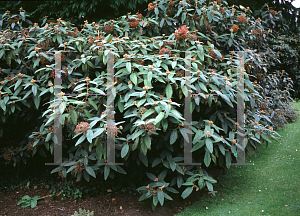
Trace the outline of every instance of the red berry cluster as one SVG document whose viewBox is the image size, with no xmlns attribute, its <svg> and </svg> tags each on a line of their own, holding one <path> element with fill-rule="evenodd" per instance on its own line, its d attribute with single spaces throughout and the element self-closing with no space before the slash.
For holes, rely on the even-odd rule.
<svg viewBox="0 0 300 216">
<path fill-rule="evenodd" d="M 21 29 L 21 35 L 25 35 L 30 33 L 29 32 L 27 29 L 23 29 L 22 31 Z"/>
<path fill-rule="evenodd" d="M 197 39 L 197 37 L 195 33 L 191 33 L 193 34 L 189 34 L 188 37 L 191 41 L 192 40 L 196 41 Z"/>
<path fill-rule="evenodd" d="M 148 133 L 152 133 L 152 132 L 156 131 L 156 128 L 154 124 L 152 123 L 146 123 L 146 124 L 141 126 L 143 129 L 148 130 Z"/>
<path fill-rule="evenodd" d="M 40 55 L 38 58 L 41 57 L 41 61 L 40 59 L 41 64 L 48 64 L 49 62 L 46 58 Z M 48 57 L 48 54 L 47 55 Z"/>
<path fill-rule="evenodd" d="M 93 44 L 95 40 L 103 40 L 105 37 L 101 35 L 98 37 L 98 35 L 95 39 L 91 37 L 90 36 L 89 43 L 91 46 Z"/>
<path fill-rule="evenodd" d="M 139 25 L 139 20 L 137 19 L 128 19 L 128 20 L 130 27 L 135 28 Z"/>
<path fill-rule="evenodd" d="M 75 176 L 78 172 L 78 170 L 82 171 L 84 169 L 82 168 L 83 162 L 76 162 L 75 165 L 75 169 L 74 167 Z"/>
<path fill-rule="evenodd" d="M 48 133 L 54 134 L 54 126 L 50 126 L 52 127 L 48 127 L 45 131 Z"/>
<path fill-rule="evenodd" d="M 274 16 L 276 13 L 276 11 L 271 9 L 269 12 Z"/>
<path fill-rule="evenodd" d="M 114 31 L 114 26 L 112 25 L 105 25 L 104 30 L 104 32 L 108 33 L 108 34 Z"/>
<path fill-rule="evenodd" d="M 188 30 L 186 25 L 183 25 L 182 27 L 178 29 L 175 33 L 175 38 L 178 40 L 185 40 L 187 38 L 188 34 Z"/>
<path fill-rule="evenodd" d="M 6 75 L 8 76 L 3 79 L 8 80 L 10 80 L 10 84 L 15 84 L 13 83 L 18 82 L 16 81 L 20 78 L 18 77 L 14 79 L 12 79 L 16 76 L 8 75 Z"/>
<path fill-rule="evenodd" d="M 233 32 L 237 32 L 239 28 L 238 25 L 234 24 L 233 23 L 232 30 L 233 28 Z"/>
<path fill-rule="evenodd" d="M 248 20 L 247 19 L 244 15 L 241 15 L 237 17 L 237 21 L 240 23 L 244 23 Z"/>
<path fill-rule="evenodd" d="M 143 117 L 142 116 L 147 110 L 147 108 L 143 107 L 142 108 L 141 106 L 140 111 L 138 114 L 139 117 Z"/>
<path fill-rule="evenodd" d="M 16 154 L 12 151 L 10 149 L 9 151 L 4 153 L 3 158 L 6 160 L 11 160 L 11 157 Z"/>
<path fill-rule="evenodd" d="M 71 89 L 74 89 L 76 87 L 75 82 L 73 79 L 71 82 Z"/>
<path fill-rule="evenodd" d="M 94 40 L 91 36 L 89 39 L 89 42 L 90 46 L 93 44 Z"/>
<path fill-rule="evenodd" d="M 214 59 L 218 58 L 217 57 L 217 56 L 211 47 L 209 51 L 207 51 L 209 56 L 210 56 Z"/>
<path fill-rule="evenodd" d="M 43 42 L 38 43 L 37 47 L 40 48 L 45 51 L 46 50 L 48 50 L 49 44 L 49 42 L 45 41 L 41 41 Z"/>
<path fill-rule="evenodd" d="M 144 65 L 144 62 L 146 61 L 140 60 L 133 59 L 135 60 L 133 61 L 137 64 Z"/>
<path fill-rule="evenodd" d="M 163 55 L 164 54 L 169 53 L 170 58 L 171 57 L 172 53 L 170 49 L 168 48 L 167 48 L 164 47 L 160 49 L 159 54 L 159 55 Z"/>
<path fill-rule="evenodd" d="M 78 37 L 78 32 L 79 32 L 77 27 L 76 26 L 73 30 L 75 31 L 73 32 L 68 32 L 67 35 L 69 36 Z"/>
<path fill-rule="evenodd" d="M 264 34 L 268 34 L 268 32 L 267 31 L 263 31 L 262 29 L 255 28 L 257 29 L 253 29 L 252 32 L 253 35 L 257 36 L 258 32 L 260 34 L 259 38 L 261 41 L 262 37 L 263 32 Z"/>
<path fill-rule="evenodd" d="M 219 12 L 222 14 L 225 12 L 225 8 L 221 7 L 220 6 Z"/>
<path fill-rule="evenodd" d="M 138 12 L 136 14 L 138 19 L 141 19 L 142 18 L 142 14 Z"/>
<path fill-rule="evenodd" d="M 64 177 L 62 173 L 62 171 L 61 169 L 58 173 L 58 174 L 61 178 L 65 178 Z M 63 167 L 63 169 L 64 169 L 64 168 Z"/>
<path fill-rule="evenodd" d="M 212 28 L 210 24 L 206 26 L 206 27 L 210 34 L 212 30 Z"/>
<path fill-rule="evenodd" d="M 176 6 L 175 5 L 175 2 L 172 0 L 169 2 L 169 6 L 172 7 Z"/>
<path fill-rule="evenodd" d="M 89 128 L 90 130 L 89 123 L 85 122 L 81 122 L 81 123 L 77 125 L 75 130 L 73 131 L 76 133 L 80 133 L 81 132 L 85 135 L 86 132 Z"/>
<path fill-rule="evenodd" d="M 152 3 L 149 3 L 148 6 L 148 11 L 153 11 L 156 6 L 157 8 L 157 5 L 152 5 Z"/>
<path fill-rule="evenodd" d="M 111 137 L 117 136 L 118 134 L 118 130 L 117 126 L 113 123 L 107 123 L 108 135 Z"/>
<path fill-rule="evenodd" d="M 183 77 L 185 74 L 184 70 L 180 70 L 176 72 L 176 76 L 179 77 Z"/>
<path fill-rule="evenodd" d="M 252 32 L 253 35 L 257 36 L 258 32 L 257 31 L 253 29 Z"/>
<path fill-rule="evenodd" d="M 63 70 L 65 73 L 63 73 L 63 77 L 64 75 L 65 77 L 69 75 L 68 72 L 68 68 L 69 67 L 65 66 L 64 65 Z"/>
</svg>

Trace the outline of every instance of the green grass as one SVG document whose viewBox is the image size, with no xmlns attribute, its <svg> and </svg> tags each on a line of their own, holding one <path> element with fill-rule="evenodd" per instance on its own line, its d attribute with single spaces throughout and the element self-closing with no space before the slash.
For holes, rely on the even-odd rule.
<svg viewBox="0 0 300 216">
<path fill-rule="evenodd" d="M 240 216 L 265 215 L 284 216 L 288 215 L 293 216 L 300 215 L 300 123 L 300 117 L 294 122 L 287 125 L 284 130 L 276 131 L 283 137 L 277 142 L 270 142 L 267 149 L 263 144 L 258 153 L 250 158 L 245 160 L 254 162 L 254 165 L 233 166 L 222 176 L 218 179 L 218 183 L 214 184 L 214 190 L 217 191 L 216 196 L 205 194 L 199 200 L 175 216 L 182 216 L 207 215 L 211 216 L 232 215 Z M 291 103 L 292 106 L 300 110 L 300 103 Z"/>
</svg>

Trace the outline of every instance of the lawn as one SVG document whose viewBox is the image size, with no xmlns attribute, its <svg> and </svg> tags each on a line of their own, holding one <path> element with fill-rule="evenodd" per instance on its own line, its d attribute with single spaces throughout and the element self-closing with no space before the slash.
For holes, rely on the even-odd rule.
<svg viewBox="0 0 300 216">
<path fill-rule="evenodd" d="M 243 215 L 289 215 L 293 216 L 300 215 L 300 190 L 299 186 L 300 182 L 300 117 L 294 122 L 287 125 L 284 129 L 277 131 L 282 137 L 278 142 L 269 143 L 268 148 L 264 148 L 265 144 L 262 145 L 258 153 L 250 158 L 246 158 L 247 162 L 255 163 L 253 165 L 233 166 L 218 179 L 218 183 L 213 187 L 217 192 L 215 197 L 211 195 L 207 194 L 203 196 L 195 203 L 176 215 L 177 216 L 207 215 L 212 216 L 217 216 L 230 214 L 238 216 Z M 292 103 L 292 106 L 300 110 L 300 103 Z"/>
</svg>

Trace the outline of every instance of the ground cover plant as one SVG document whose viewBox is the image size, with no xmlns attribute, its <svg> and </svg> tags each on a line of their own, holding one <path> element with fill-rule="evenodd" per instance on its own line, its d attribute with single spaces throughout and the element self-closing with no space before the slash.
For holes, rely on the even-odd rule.
<svg viewBox="0 0 300 216">
<path fill-rule="evenodd" d="M 268 41 L 275 38 L 286 26 L 281 23 L 281 14 L 271 12 L 267 5 L 262 8 L 263 18 L 255 19 L 247 8 L 227 5 L 225 1 L 218 1 L 207 4 L 199 1 L 159 1 L 149 3 L 145 17 L 138 13 L 133 15 L 128 14 L 102 24 L 85 22 L 84 28 L 80 31 L 60 18 L 55 22 L 47 23 L 46 17 L 41 27 L 36 23 L 28 28 L 21 28 L 27 14 L 21 9 L 19 21 L 1 32 L 1 100 L 1 134 L 3 140 L 9 140 L 12 134 L 18 134 L 21 138 L 9 143 L 3 144 L 1 158 L 8 164 L 15 166 L 22 161 L 26 163 L 29 158 L 37 153 L 48 157 L 53 153 L 55 138 L 53 124 L 55 112 L 53 79 L 55 66 L 53 53 L 47 51 L 54 50 L 62 50 L 62 77 L 63 101 L 58 110 L 62 114 L 64 163 L 53 170 L 65 181 L 83 179 L 91 182 L 100 174 L 105 184 L 109 178 L 117 190 L 128 186 L 141 193 L 140 201 L 150 198 L 153 211 L 158 204 L 163 205 L 165 200 L 172 200 L 172 194 L 180 193 L 182 198 L 186 198 L 194 191 L 206 187 L 214 195 L 213 185 L 217 181 L 208 173 L 214 166 L 230 168 L 230 163 L 235 161 L 236 145 L 236 131 L 239 126 L 236 122 L 236 91 L 237 79 L 236 68 L 238 64 L 236 51 L 242 50 L 246 51 L 245 66 L 245 94 L 246 122 L 245 129 L 246 151 L 255 150 L 261 142 L 275 140 L 278 135 L 273 129 L 274 125 L 271 119 L 276 115 L 280 115 L 280 106 L 284 106 L 292 100 L 289 91 L 293 87 L 292 82 L 287 73 L 280 73 L 275 66 L 280 60 L 276 58 L 277 53 L 266 46 Z M 104 95 L 107 89 L 107 65 L 109 51 L 117 51 L 113 57 L 115 74 L 114 91 L 115 117 L 116 123 L 107 121 L 112 112 L 104 106 L 108 100 Z M 192 125 L 187 125 L 183 117 L 186 79 L 185 74 L 185 56 L 183 51 L 191 51 L 191 87 L 193 95 L 191 109 L 193 114 Z M 175 164 L 183 161 L 183 145 L 188 133 L 193 134 L 193 160 L 202 166 L 186 166 Z M 116 161 L 125 165 L 98 165 L 107 159 L 106 150 L 106 136 L 115 138 Z M 8 12 L 3 15 L 3 22 L 8 22 L 12 18 Z M 78 97 L 67 96 L 73 92 L 81 93 Z M 28 128 L 26 132 L 23 127 L 24 121 Z M 276 30 L 270 23 L 276 23 Z M 287 122 L 294 119 L 286 117 Z"/>
</svg>

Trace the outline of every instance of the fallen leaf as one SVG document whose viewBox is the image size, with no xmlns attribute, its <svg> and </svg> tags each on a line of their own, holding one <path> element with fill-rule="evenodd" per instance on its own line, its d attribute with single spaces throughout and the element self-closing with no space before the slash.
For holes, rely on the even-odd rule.
<svg viewBox="0 0 300 216">
<path fill-rule="evenodd" d="M 117 202 L 115 198 L 112 198 L 112 203 L 115 205 L 117 205 Z"/>
</svg>

